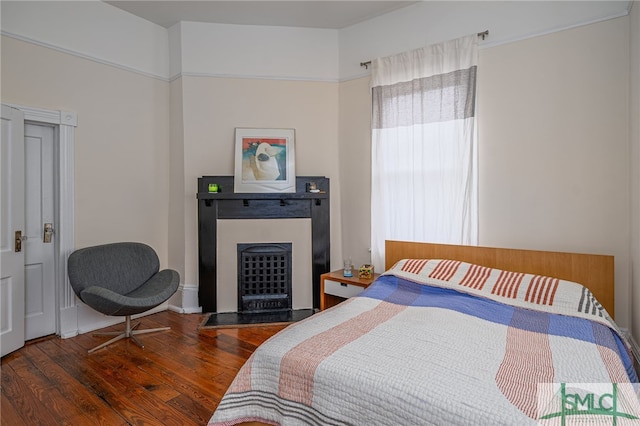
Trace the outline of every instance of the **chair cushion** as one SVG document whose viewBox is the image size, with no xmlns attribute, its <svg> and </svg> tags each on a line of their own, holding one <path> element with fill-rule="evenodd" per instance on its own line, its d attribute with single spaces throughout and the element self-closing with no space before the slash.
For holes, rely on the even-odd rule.
<svg viewBox="0 0 640 426">
<path fill-rule="evenodd" d="M 90 247 L 79 249 L 71 254 L 68 261 L 68 269 L 70 284 L 78 296 L 82 299 L 81 295 L 84 289 L 91 286 L 101 287 L 123 295 L 130 293 L 147 281 L 159 271 L 159 260 L 154 250 L 146 244 L 131 242 L 121 242 Z"/>
<path fill-rule="evenodd" d="M 123 295 L 103 287 L 93 286 L 85 288 L 81 293 L 79 297 L 88 305 L 100 312 L 107 315 L 118 316 L 132 315 L 144 312 L 159 305 L 169 299 L 177 290 L 179 283 L 179 275 L 175 270 L 165 269 L 156 274 L 133 291 L 127 294 Z"/>
</svg>

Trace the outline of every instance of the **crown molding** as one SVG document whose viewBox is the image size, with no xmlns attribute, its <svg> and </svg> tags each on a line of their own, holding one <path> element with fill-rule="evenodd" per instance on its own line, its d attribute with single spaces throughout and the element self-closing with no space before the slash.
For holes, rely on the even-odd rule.
<svg viewBox="0 0 640 426">
<path fill-rule="evenodd" d="M 47 48 L 94 62 L 141 75 L 162 81 L 169 82 L 168 76 L 151 73 L 135 68 L 109 61 L 96 57 L 58 46 L 45 42 L 6 31 L 7 30 L 0 30 L 0 35 L 4 36 L 28 43 Z"/>
</svg>

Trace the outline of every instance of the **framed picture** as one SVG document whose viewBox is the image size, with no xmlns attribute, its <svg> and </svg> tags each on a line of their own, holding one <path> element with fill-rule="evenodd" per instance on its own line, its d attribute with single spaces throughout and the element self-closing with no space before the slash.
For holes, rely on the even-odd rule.
<svg viewBox="0 0 640 426">
<path fill-rule="evenodd" d="M 241 193 L 296 192 L 295 177 L 295 129 L 275 129 L 235 128 L 235 159 L 234 192 Z"/>
</svg>

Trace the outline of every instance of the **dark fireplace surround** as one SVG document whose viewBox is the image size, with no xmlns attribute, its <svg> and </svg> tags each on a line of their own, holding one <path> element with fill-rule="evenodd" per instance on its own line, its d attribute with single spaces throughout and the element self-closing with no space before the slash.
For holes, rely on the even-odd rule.
<svg viewBox="0 0 640 426">
<path fill-rule="evenodd" d="M 329 198 L 329 179 L 325 177 L 307 176 L 296 176 L 296 193 L 234 193 L 234 176 L 204 176 L 198 179 L 198 213 L 199 273 L 199 302 L 203 312 L 217 312 L 217 233 L 218 219 L 268 219 L 307 218 L 311 219 L 312 238 L 312 280 L 313 308 L 320 309 L 320 275 L 330 270 L 330 221 Z M 312 193 L 307 191 L 310 182 L 315 183 L 320 192 Z M 208 193 L 210 183 L 218 184 L 218 193 Z"/>
</svg>

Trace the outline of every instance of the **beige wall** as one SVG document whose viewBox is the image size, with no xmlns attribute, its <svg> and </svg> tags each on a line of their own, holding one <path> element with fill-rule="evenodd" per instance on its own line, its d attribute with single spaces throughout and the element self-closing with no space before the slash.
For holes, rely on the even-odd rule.
<svg viewBox="0 0 640 426">
<path fill-rule="evenodd" d="M 340 83 L 339 101 L 340 121 L 340 149 L 339 153 L 342 196 L 343 239 L 342 244 L 344 257 L 351 258 L 354 265 L 358 267 L 362 264 L 371 263 L 370 246 L 371 223 L 371 101 L 370 78 L 366 77 Z M 339 269 L 340 265 L 333 264 Z"/>
<path fill-rule="evenodd" d="M 292 305 L 293 309 L 309 309 L 313 308 L 312 278 L 313 274 L 312 263 L 313 258 L 311 245 L 312 227 L 310 218 L 298 218 L 294 219 L 227 219 L 218 221 L 217 240 L 217 263 L 224 266 L 217 269 L 217 296 L 216 300 L 218 312 L 238 312 L 238 244 L 275 243 L 291 243 L 291 286 Z"/>
<path fill-rule="evenodd" d="M 478 90 L 480 185 L 479 197 L 480 245 L 610 254 L 615 256 L 616 292 L 616 319 L 622 324 L 629 324 L 629 307 L 630 275 L 629 240 L 628 91 L 629 72 L 628 19 L 624 17 L 484 50 L 480 54 Z"/>
<path fill-rule="evenodd" d="M 184 284 L 185 268 L 185 241 L 184 237 L 185 231 L 185 195 L 183 190 L 184 186 L 184 136 L 182 92 L 182 79 L 178 78 L 170 83 L 170 128 L 169 151 L 170 160 L 169 171 L 169 191 L 168 198 L 169 206 L 168 229 L 168 238 L 170 242 L 168 249 L 168 255 L 169 265 L 180 274 L 182 283 Z M 183 296 L 183 292 L 178 291 L 171 300 L 171 304 L 175 306 L 185 306 L 184 300 L 179 300 Z"/>
<path fill-rule="evenodd" d="M 630 152 L 629 161 L 631 169 L 630 179 L 631 183 L 631 191 L 630 195 L 631 205 L 631 242 L 632 272 L 632 296 L 631 301 L 632 307 L 640 307 L 640 2 L 635 1 L 632 6 L 630 17 L 630 112 Z M 633 314 L 632 328 L 636 341 L 640 341 L 640 309 L 634 308 Z"/>
<path fill-rule="evenodd" d="M 342 255 L 338 145 L 338 83 L 251 79 L 234 79 L 203 77 L 183 77 L 169 83 L 3 36 L 2 41 L 2 102 L 45 108 L 70 110 L 78 113 L 75 150 L 75 246 L 80 247 L 113 241 L 134 240 L 148 243 L 158 251 L 162 263 L 178 270 L 185 287 L 198 286 L 197 261 L 197 178 L 204 175 L 233 175 L 235 127 L 280 127 L 296 129 L 296 171 L 298 175 L 321 175 L 331 179 L 331 223 L 332 265 L 340 265 Z"/>
<path fill-rule="evenodd" d="M 219 78 L 211 77 L 182 77 L 182 94 L 184 125 L 184 147 L 185 251 L 186 264 L 185 283 L 198 283 L 197 249 L 197 178 L 207 175 L 234 175 L 235 127 L 294 128 L 296 140 L 296 174 L 300 176 L 320 175 L 331 179 L 331 253 L 333 265 L 340 265 L 341 254 L 340 186 L 338 176 L 338 83 L 274 80 Z"/>
<path fill-rule="evenodd" d="M 1 37 L 2 63 L 1 78 L 3 102 L 48 109 L 72 111 L 78 113 L 78 124 L 75 134 L 75 210 L 75 246 L 80 247 L 114 241 L 141 241 L 153 246 L 158 252 L 162 264 L 167 265 L 168 240 L 167 236 L 169 173 L 168 137 L 169 133 L 169 88 L 166 82 L 119 69 L 7 37 Z"/>
<path fill-rule="evenodd" d="M 628 96 L 629 67 L 628 18 L 624 17 L 573 29 L 480 50 L 478 84 L 479 180 L 479 241 L 481 245 L 534 249 L 614 254 L 616 261 L 616 320 L 628 327 L 630 319 L 629 293 L 630 289 L 629 227 Z M 359 188 L 371 174 L 367 158 L 359 164 L 342 156 L 341 179 L 345 201 L 343 238 L 345 251 L 363 255 L 369 244 L 362 217 L 369 196 Z M 371 110 L 368 78 L 341 83 L 341 153 L 369 152 L 370 139 L 364 127 Z"/>
</svg>

